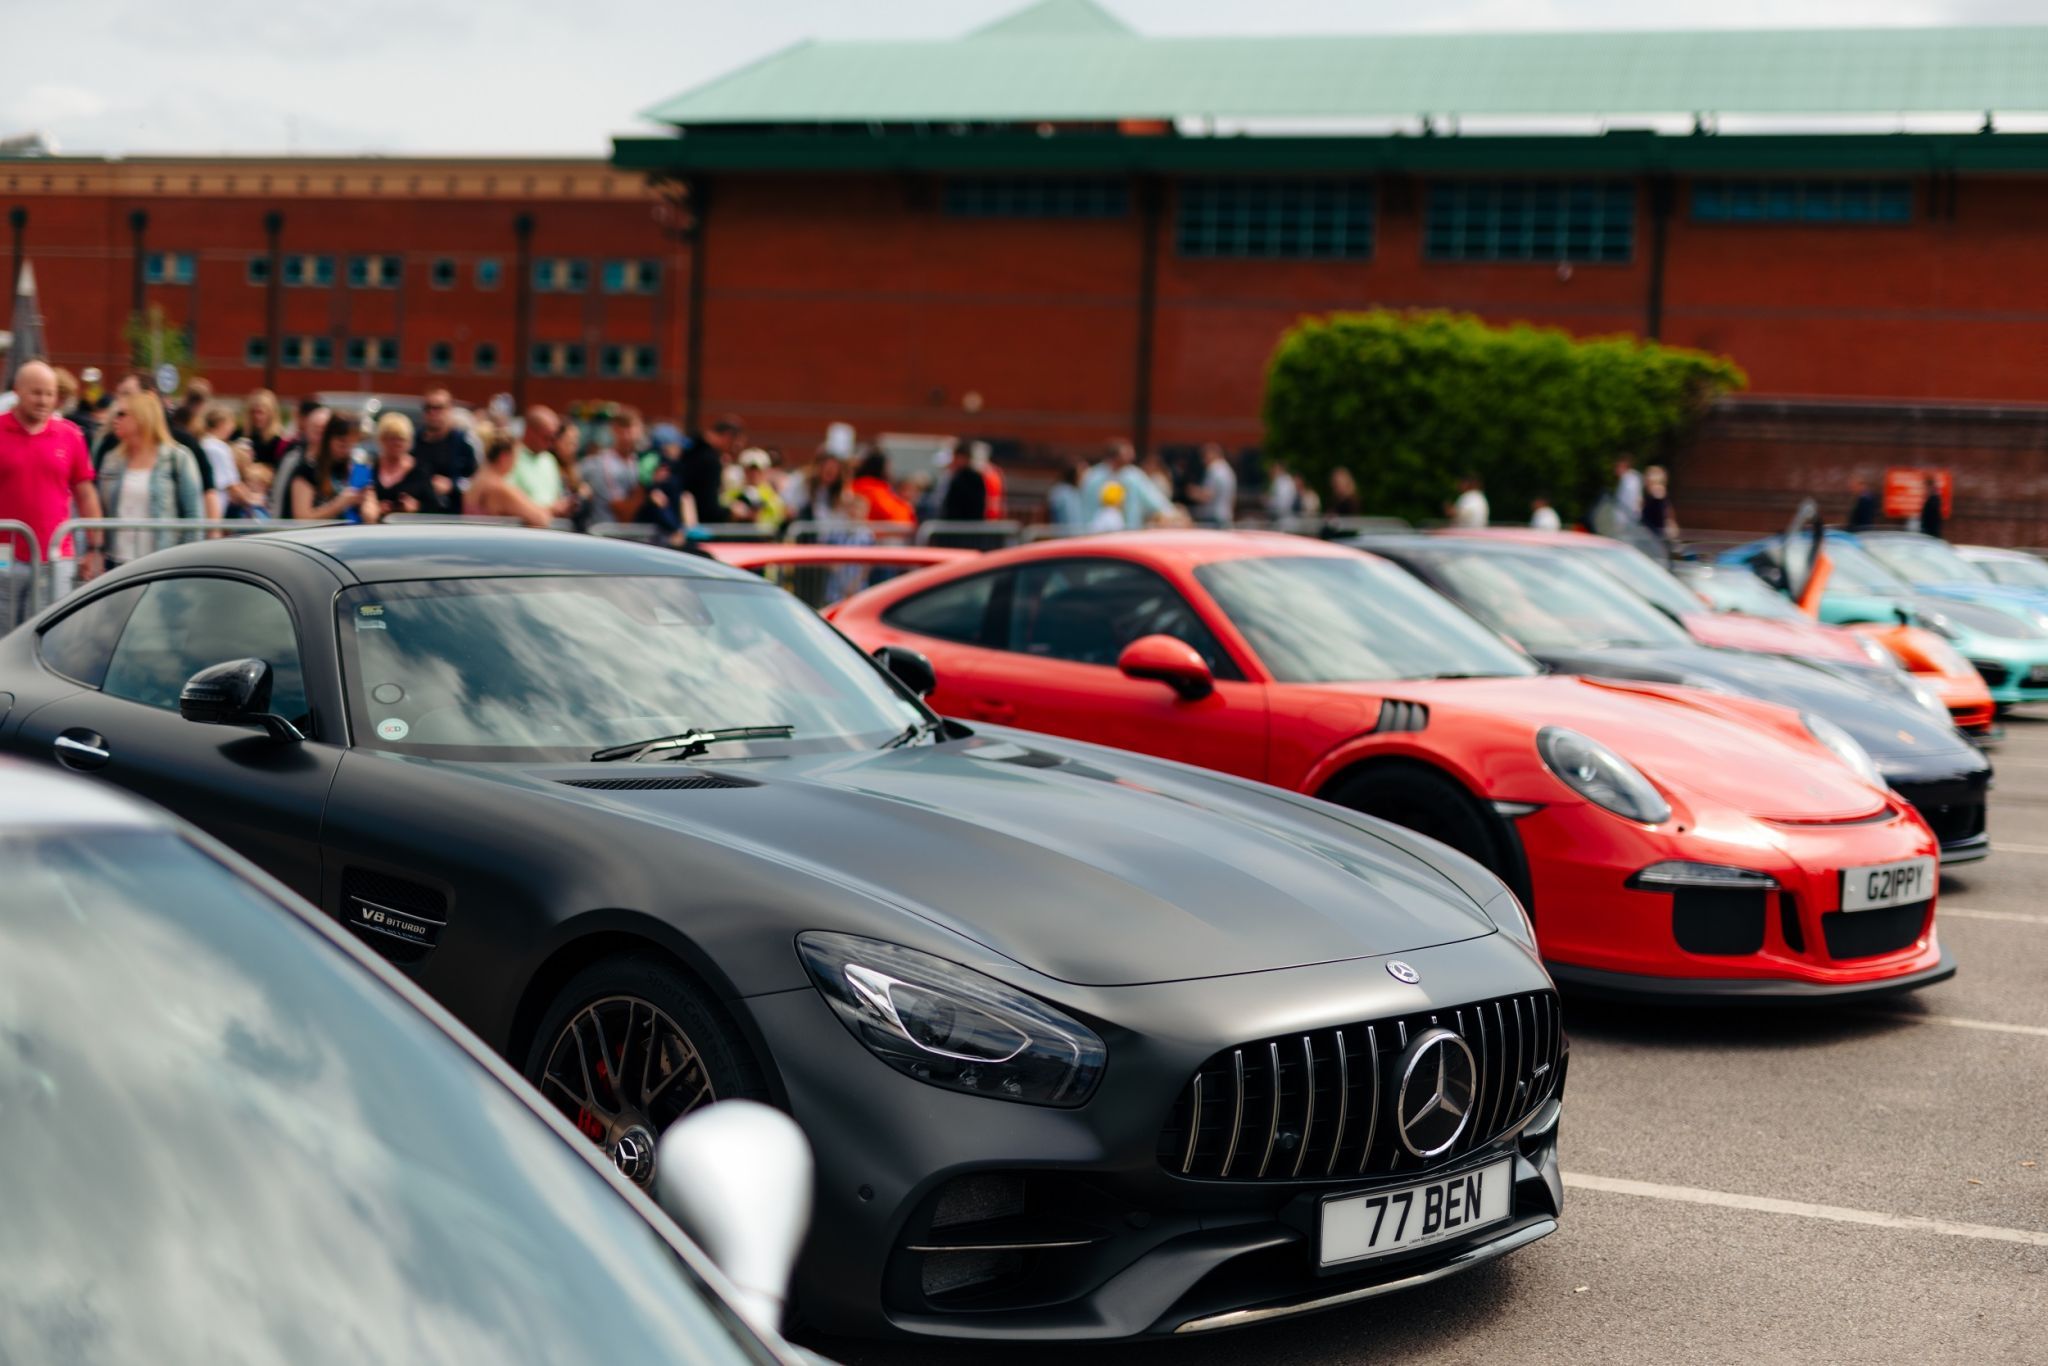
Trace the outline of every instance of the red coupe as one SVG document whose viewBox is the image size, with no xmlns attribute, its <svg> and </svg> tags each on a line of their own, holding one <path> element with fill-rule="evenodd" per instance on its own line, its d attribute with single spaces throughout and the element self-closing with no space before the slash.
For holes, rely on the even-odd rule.
<svg viewBox="0 0 2048 1366">
<path fill-rule="evenodd" d="M 1909 805 L 1855 771 L 1867 758 L 1830 722 L 1764 703 L 1682 688 L 1542 675 L 1528 658 L 1388 562 L 1297 536 L 1203 532 L 1145 532 L 1044 542 L 911 572 L 848 598 L 828 615 L 864 648 L 910 647 L 936 666 L 932 702 L 941 713 L 1137 750 L 1293 789 L 1416 829 L 1476 858 L 1518 891 L 1532 913 L 1545 957 L 1559 981 L 1592 991 L 1725 998 L 1844 997 L 1926 985 L 1954 972 L 1935 935 L 1936 840 Z"/>
</svg>

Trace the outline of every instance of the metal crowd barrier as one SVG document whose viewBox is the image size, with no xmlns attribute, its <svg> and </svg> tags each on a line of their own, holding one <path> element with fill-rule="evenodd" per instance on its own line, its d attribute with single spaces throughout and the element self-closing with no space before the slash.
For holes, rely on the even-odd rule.
<svg viewBox="0 0 2048 1366">
<path fill-rule="evenodd" d="M 1024 528 L 1019 521 L 1009 520 L 965 521 L 934 520 L 917 524 L 914 544 L 982 550 L 1002 548 L 1019 543 Z"/>
<path fill-rule="evenodd" d="M 799 520 L 787 525 L 784 538 L 796 544 L 846 543 L 834 540 L 858 532 L 865 532 L 868 539 L 861 544 L 896 545 L 910 544 L 918 525 L 910 522 L 828 522 L 812 520 Z"/>
<path fill-rule="evenodd" d="M 44 557 L 40 541 L 32 527 L 18 520 L 0 520 L 0 553 L 7 557 L 0 564 L 0 634 L 10 631 L 33 613 L 39 607 L 38 591 Z M 26 559 L 17 557 L 14 552 L 17 536 L 26 550 Z"/>
</svg>

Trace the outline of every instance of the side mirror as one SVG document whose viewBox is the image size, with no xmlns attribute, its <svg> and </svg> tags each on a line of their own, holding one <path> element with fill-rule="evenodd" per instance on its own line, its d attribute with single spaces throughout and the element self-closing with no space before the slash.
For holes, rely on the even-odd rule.
<svg viewBox="0 0 2048 1366">
<path fill-rule="evenodd" d="M 661 1206 L 707 1254 L 738 1292 L 738 1309 L 759 1329 L 779 1335 L 789 1282 L 810 1221 L 814 1164 L 808 1142 L 793 1118 L 764 1104 L 732 1099 L 700 1108 L 669 1128 L 659 1142 L 656 1193 Z"/>
<path fill-rule="evenodd" d="M 260 726 L 278 740 L 302 741 L 305 737 L 291 722 L 270 712 L 273 673 L 267 661 L 249 658 L 216 664 L 193 675 L 180 692 L 179 713 L 185 720 L 201 724 Z"/>
<path fill-rule="evenodd" d="M 1214 691 L 1214 679 L 1208 665 L 1193 647 L 1171 635 L 1155 634 L 1136 639 L 1122 651 L 1118 660 L 1118 668 L 1127 677 L 1165 682 L 1184 700 L 1193 701 L 1206 697 Z"/>
<path fill-rule="evenodd" d="M 904 646 L 886 645 L 873 650 L 873 657 L 893 676 L 915 695 L 921 698 L 929 695 L 936 687 L 936 673 L 928 658 L 919 652 Z"/>
</svg>

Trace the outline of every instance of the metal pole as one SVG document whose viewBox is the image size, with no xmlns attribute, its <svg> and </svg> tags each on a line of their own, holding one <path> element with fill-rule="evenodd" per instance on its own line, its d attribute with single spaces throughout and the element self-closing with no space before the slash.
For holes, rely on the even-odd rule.
<svg viewBox="0 0 2048 1366">
<path fill-rule="evenodd" d="M 706 278 L 706 233 L 711 192 L 709 178 L 697 175 L 688 181 L 688 205 L 692 220 L 690 239 L 691 257 L 687 323 L 684 426 L 687 433 L 696 434 L 700 429 L 702 390 L 702 364 Z"/>
<path fill-rule="evenodd" d="M 1660 340 L 1664 311 L 1664 292 L 1669 222 L 1674 208 L 1676 196 L 1674 181 L 1667 174 L 1650 178 L 1651 247 L 1645 334 L 1651 341 Z"/>
<path fill-rule="evenodd" d="M 1158 263 L 1158 242 L 1165 190 L 1159 178 L 1147 176 L 1136 181 L 1141 235 L 1131 441 L 1141 457 L 1150 449 L 1152 406 L 1152 380 Z"/>
<path fill-rule="evenodd" d="M 267 238 L 266 307 L 266 336 L 264 386 L 274 392 L 277 387 L 277 375 L 282 342 L 281 331 L 281 236 L 285 215 L 274 210 L 265 214 L 264 225 Z"/>
<path fill-rule="evenodd" d="M 128 223 L 131 233 L 133 262 L 132 260 L 131 312 L 139 318 L 146 308 L 145 235 L 149 220 L 148 212 L 137 208 L 129 214 Z"/>
<path fill-rule="evenodd" d="M 535 223 L 532 214 L 523 212 L 514 217 L 513 226 L 516 242 L 515 322 L 514 363 L 512 381 L 512 395 L 516 408 L 523 411 L 526 404 L 526 386 L 529 362 L 531 315 L 531 238 Z"/>
<path fill-rule="evenodd" d="M 12 266 L 5 294 L 11 303 L 12 297 L 19 288 L 25 257 L 24 234 L 29 215 L 25 207 L 17 206 L 9 209 L 8 220 L 12 233 Z"/>
</svg>

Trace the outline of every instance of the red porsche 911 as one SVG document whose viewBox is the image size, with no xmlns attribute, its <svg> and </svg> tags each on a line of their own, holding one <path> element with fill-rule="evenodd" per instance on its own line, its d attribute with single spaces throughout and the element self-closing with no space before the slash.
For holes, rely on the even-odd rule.
<svg viewBox="0 0 2048 1366">
<path fill-rule="evenodd" d="M 1934 930 L 1937 842 L 1908 804 L 1882 786 L 1858 744 L 1825 719 L 1746 699 L 1677 687 L 1552 676 L 1399 568 L 1362 552 L 1279 534 L 1157 531 L 1042 542 L 908 573 L 848 598 L 828 615 L 864 648 L 905 647 L 925 654 L 937 671 L 931 701 L 942 714 L 1133 749 L 1289 788 L 1424 832 L 1485 864 L 1524 899 L 1555 978 L 1589 992 L 1736 999 L 1855 997 L 1923 986 L 1954 974 Z"/>
</svg>

